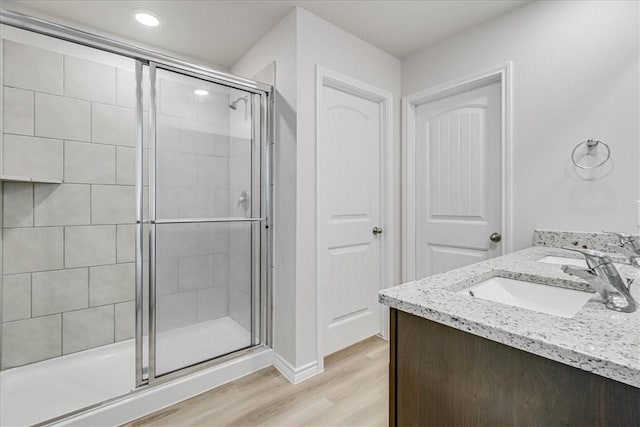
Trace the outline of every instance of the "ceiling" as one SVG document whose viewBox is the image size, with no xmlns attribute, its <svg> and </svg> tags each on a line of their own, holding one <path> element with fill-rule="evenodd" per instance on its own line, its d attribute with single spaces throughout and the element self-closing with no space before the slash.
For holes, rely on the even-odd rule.
<svg viewBox="0 0 640 427">
<path fill-rule="evenodd" d="M 396 57 L 403 58 L 428 45 L 471 27 L 523 4 L 526 0 L 368 1 L 269 1 L 163 0 L 147 1 L 112 0 L 17 0 L 3 2 L 8 9 L 27 8 L 39 14 L 110 33 L 165 51 L 179 52 L 184 56 L 228 68 L 233 64 L 258 40 L 297 5 L 363 39 Z M 143 27 L 134 20 L 132 12 L 140 9 L 152 12 L 162 23 L 156 28 Z"/>
</svg>

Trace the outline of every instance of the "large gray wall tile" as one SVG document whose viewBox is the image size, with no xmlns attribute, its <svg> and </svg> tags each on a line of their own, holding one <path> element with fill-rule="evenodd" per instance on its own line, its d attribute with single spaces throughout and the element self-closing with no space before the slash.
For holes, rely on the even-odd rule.
<svg viewBox="0 0 640 427">
<path fill-rule="evenodd" d="M 63 79 L 63 56 L 57 53 L 15 42 L 4 40 L 3 81 L 5 85 L 32 90 L 62 95 Z"/>
<path fill-rule="evenodd" d="M 88 307 L 88 268 L 73 269 L 52 271 L 33 273 L 32 278 L 32 316 L 39 316 L 75 310 Z"/>
<path fill-rule="evenodd" d="M 119 67 L 116 71 L 116 104 L 120 106 L 131 108 L 136 108 L 136 85 L 135 72 L 124 70 Z"/>
<path fill-rule="evenodd" d="M 135 185 L 136 163 L 136 152 L 135 148 L 118 146 L 117 149 L 117 184 L 122 185 Z M 148 179 L 149 171 L 148 167 L 149 151 L 148 149 L 143 149 L 143 184 L 148 186 Z"/>
<path fill-rule="evenodd" d="M 116 180 L 116 147 L 107 145 L 78 142 L 65 141 L 65 163 L 64 178 L 65 182 L 103 184 L 115 184 Z"/>
<path fill-rule="evenodd" d="M 3 230 L 3 274 L 8 274 L 59 269 L 63 268 L 63 227 L 40 227 L 38 228 L 11 228 Z"/>
<path fill-rule="evenodd" d="M 156 264 L 156 291 L 158 296 L 173 294 L 178 292 L 178 261 L 177 257 L 172 259 L 164 259 L 160 262 Z"/>
<path fill-rule="evenodd" d="M 90 185 L 82 184 L 34 184 L 34 222 L 35 226 L 69 225 L 81 225 L 90 223 Z"/>
<path fill-rule="evenodd" d="M 184 257 L 196 255 L 203 253 L 211 253 L 206 251 L 198 252 L 199 235 L 200 231 L 197 226 L 198 224 L 163 224 L 156 226 L 156 246 L 157 250 L 156 254 L 159 259 Z"/>
<path fill-rule="evenodd" d="M 3 195 L 4 201 L 3 206 L 4 210 L 3 215 L 4 227 L 29 227 L 33 226 L 33 185 L 30 183 L 19 183 L 5 182 Z"/>
<path fill-rule="evenodd" d="M 135 261 L 135 224 L 125 224 L 123 225 L 117 225 L 117 262 L 120 263 L 131 262 Z"/>
<path fill-rule="evenodd" d="M 181 117 L 194 117 L 197 112 L 197 107 L 196 102 L 197 95 L 194 94 L 194 86 L 164 78 L 158 75 L 159 95 L 158 99 L 159 103 L 158 108 L 161 113 Z"/>
<path fill-rule="evenodd" d="M 183 292 L 158 297 L 157 302 L 157 330 L 160 332 L 193 324 L 197 322 L 197 291 Z"/>
<path fill-rule="evenodd" d="M 212 156 L 215 152 L 214 135 L 213 133 L 202 132 L 194 130 L 182 129 L 181 132 L 181 151 L 189 153 L 208 155 Z"/>
<path fill-rule="evenodd" d="M 92 141 L 102 143 L 126 146 L 135 146 L 136 138 L 136 113 L 134 109 L 95 103 L 93 105 L 91 118 L 92 130 Z"/>
<path fill-rule="evenodd" d="M 39 93 L 35 93 L 35 135 L 43 137 L 88 141 L 91 135 L 91 104 L 87 101 L 56 96 Z"/>
<path fill-rule="evenodd" d="M 68 268 L 99 265 L 114 264 L 116 259 L 116 229 L 115 225 L 104 225 L 100 226 L 75 226 L 65 227 L 65 267 Z"/>
<path fill-rule="evenodd" d="M 229 298 L 229 316 L 244 328 L 249 330 L 251 325 L 251 311 L 252 303 L 250 294 L 238 292 L 239 293 L 230 293 Z"/>
<path fill-rule="evenodd" d="M 127 301 L 131 300 L 135 298 L 135 263 L 127 263 L 102 266 L 90 267 L 89 298 L 90 307 Z"/>
<path fill-rule="evenodd" d="M 127 302 L 115 304 L 115 340 L 116 342 L 128 339 L 133 338 L 135 333 L 135 305 L 134 301 L 129 301 Z"/>
<path fill-rule="evenodd" d="M 118 68 L 117 71 L 116 96 L 116 104 L 120 106 L 131 108 L 136 108 L 136 87 L 135 74 L 133 71 L 129 71 Z M 143 110 L 148 111 L 148 90 L 143 90 Z M 148 88 L 149 84 L 148 73 L 143 74 L 143 79 L 142 83 L 144 88 Z"/>
<path fill-rule="evenodd" d="M 4 369 L 39 361 L 58 356 L 61 354 L 61 315 L 54 315 L 16 321 L 3 324 L 2 345 L 2 368 Z"/>
<path fill-rule="evenodd" d="M 198 187 L 209 189 L 215 188 L 220 189 L 229 189 L 229 176 L 230 172 L 229 165 L 229 159 L 224 157 L 210 156 L 198 156 Z"/>
<path fill-rule="evenodd" d="M 181 131 L 180 129 L 181 125 L 180 120 L 178 117 L 171 116 L 158 113 L 156 123 L 157 128 L 156 139 L 156 147 L 159 154 L 163 151 L 168 151 L 179 152 L 180 148 L 180 135 Z"/>
<path fill-rule="evenodd" d="M 79 98 L 87 100 L 115 104 L 116 94 L 116 76 L 115 67 L 67 55 L 64 58 L 64 95 L 70 97 Z"/>
<path fill-rule="evenodd" d="M 6 175 L 32 178 L 35 180 L 41 179 L 46 180 L 62 180 L 63 176 L 63 148 L 62 141 L 53 139 L 4 134 L 4 140 L 3 161 L 3 173 Z"/>
<path fill-rule="evenodd" d="M 229 254 L 213 254 L 214 265 L 213 286 L 217 288 L 225 288 L 225 289 L 229 287 L 229 269 L 230 259 Z"/>
<path fill-rule="evenodd" d="M 77 311 L 69 312 L 63 314 L 63 354 L 67 354 L 112 343 L 114 342 L 114 305 L 108 305 L 106 306 L 86 309 Z"/>
<path fill-rule="evenodd" d="M 214 197 L 214 217 L 230 217 L 230 198 L 228 189 L 213 189 Z M 236 202 L 237 198 L 233 201 Z"/>
<path fill-rule="evenodd" d="M 163 188 L 170 188 L 175 187 L 186 188 L 195 187 L 198 177 L 198 155 L 188 154 L 172 151 L 158 149 L 156 155 L 156 164 L 157 186 Z"/>
<path fill-rule="evenodd" d="M 176 203 L 180 196 L 180 188 L 164 187 L 156 186 L 156 213 L 158 218 L 180 218 L 180 208 L 179 203 Z"/>
<path fill-rule="evenodd" d="M 213 190 L 209 189 L 195 188 L 197 189 L 180 189 L 179 192 L 180 196 L 178 201 L 179 205 L 179 216 L 186 218 L 210 218 L 214 216 L 214 195 Z"/>
<path fill-rule="evenodd" d="M 209 288 L 198 290 L 197 301 L 197 321 L 200 322 L 217 319 L 228 315 L 228 289 Z"/>
<path fill-rule="evenodd" d="M 28 273 L 4 276 L 2 284 L 2 321 L 5 322 L 15 320 L 23 319 L 31 317 L 31 275 Z"/>
<path fill-rule="evenodd" d="M 134 148 L 124 147 L 117 147 L 117 170 L 116 183 L 122 185 L 135 185 L 136 160 L 136 151 Z M 144 167 L 143 171 L 147 171 Z"/>
<path fill-rule="evenodd" d="M 132 186 L 125 186 L 93 185 L 91 197 L 91 220 L 93 224 L 123 224 L 135 222 L 135 188 Z"/>
<path fill-rule="evenodd" d="M 229 223 L 209 223 L 196 224 L 198 242 L 197 246 L 198 250 L 197 253 L 202 254 L 225 253 L 229 253 L 230 238 L 229 240 L 230 229 L 235 231 L 237 227 L 247 227 L 244 229 L 249 230 L 249 226 L 245 223 L 240 225 L 229 225 Z"/>
<path fill-rule="evenodd" d="M 214 139 L 214 153 L 216 156 L 229 157 L 229 136 L 227 135 L 215 134 Z"/>
<path fill-rule="evenodd" d="M 179 280 L 179 288 L 181 291 L 212 287 L 213 283 L 214 267 L 213 256 L 209 255 L 202 256 L 199 256 L 180 258 L 178 266 Z"/>
<path fill-rule="evenodd" d="M 3 110 L 3 132 L 8 133 L 28 135 L 33 135 L 34 129 L 34 100 L 34 92 L 7 87 L 4 87 Z"/>
</svg>

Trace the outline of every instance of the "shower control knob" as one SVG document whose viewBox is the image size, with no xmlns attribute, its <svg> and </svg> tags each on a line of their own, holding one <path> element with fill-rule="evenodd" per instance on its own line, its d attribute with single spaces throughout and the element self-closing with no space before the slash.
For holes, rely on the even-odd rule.
<svg viewBox="0 0 640 427">
<path fill-rule="evenodd" d="M 374 226 L 372 230 L 372 232 L 375 236 L 376 235 L 382 234 L 383 230 L 381 227 L 375 226 Z"/>
<path fill-rule="evenodd" d="M 489 237 L 489 238 L 492 242 L 496 242 L 497 243 L 501 241 L 502 237 L 500 233 L 494 232 Z"/>
</svg>

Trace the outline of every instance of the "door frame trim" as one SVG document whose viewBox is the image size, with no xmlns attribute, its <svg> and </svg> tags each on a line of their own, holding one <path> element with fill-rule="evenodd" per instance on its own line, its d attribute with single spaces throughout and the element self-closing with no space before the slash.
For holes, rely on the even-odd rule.
<svg viewBox="0 0 640 427">
<path fill-rule="evenodd" d="M 402 246 L 403 250 L 402 263 L 402 278 L 404 283 L 416 279 L 416 239 L 415 208 L 416 204 L 415 195 L 416 186 L 415 181 L 415 163 L 409 160 L 415 158 L 416 144 L 415 124 L 416 120 L 416 110 L 418 106 L 431 101 L 478 87 L 493 81 L 499 81 L 501 88 L 501 167 L 502 228 L 503 238 L 502 250 L 503 254 L 511 252 L 513 248 L 513 200 L 512 193 L 513 189 L 512 146 L 512 71 L 513 63 L 509 61 L 462 78 L 457 79 L 402 97 L 402 104 Z"/>
<path fill-rule="evenodd" d="M 316 240 L 316 276 L 317 352 L 318 372 L 322 372 L 324 368 L 326 328 L 324 314 L 325 306 L 322 289 L 319 284 L 321 243 L 320 233 L 319 206 L 319 153 L 320 133 L 325 120 L 321 113 L 323 102 L 323 88 L 328 86 L 378 103 L 381 110 L 381 132 L 383 140 L 380 147 L 381 195 L 381 226 L 384 230 L 384 237 L 381 242 L 381 279 L 380 289 L 391 285 L 393 281 L 393 243 L 396 231 L 394 227 L 393 216 L 393 189 L 391 180 L 393 171 L 393 93 L 322 66 L 316 64 L 316 124 L 315 135 L 316 149 L 315 153 L 316 179 L 316 228 L 315 232 Z M 380 305 L 380 327 L 379 332 L 383 337 L 388 339 L 389 333 L 389 309 Z"/>
</svg>

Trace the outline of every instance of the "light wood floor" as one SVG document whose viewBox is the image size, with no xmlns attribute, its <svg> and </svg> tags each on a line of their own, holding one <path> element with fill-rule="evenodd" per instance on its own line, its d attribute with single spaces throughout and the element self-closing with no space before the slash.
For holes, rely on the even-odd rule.
<svg viewBox="0 0 640 427">
<path fill-rule="evenodd" d="M 373 337 L 325 358 L 325 372 L 296 385 L 292 385 L 272 367 L 267 368 L 139 419 L 127 425 L 131 427 L 146 426 L 340 426 L 386 426 L 388 421 L 388 367 L 389 347 L 387 342 L 377 337 Z"/>
</svg>

